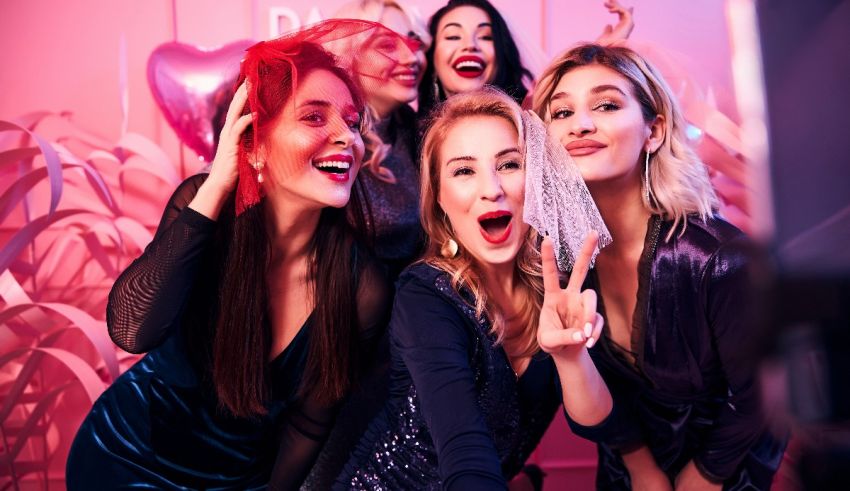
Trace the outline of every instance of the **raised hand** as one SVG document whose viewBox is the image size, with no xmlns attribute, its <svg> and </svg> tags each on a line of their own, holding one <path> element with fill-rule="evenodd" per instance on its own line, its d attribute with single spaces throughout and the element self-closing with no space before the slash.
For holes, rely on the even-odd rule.
<svg viewBox="0 0 850 491">
<path fill-rule="evenodd" d="M 223 192 L 228 193 L 235 189 L 238 176 L 238 167 L 237 162 L 240 138 L 244 131 L 252 121 L 252 114 L 241 115 L 248 97 L 246 83 L 242 83 L 236 91 L 227 112 L 225 121 L 220 134 L 219 142 L 208 180 L 216 184 Z"/>
<path fill-rule="evenodd" d="M 620 41 L 626 41 L 634 28 L 633 7 L 626 8 L 621 5 L 618 0 L 607 0 L 603 3 L 609 12 L 618 16 L 618 21 L 616 25 L 606 25 L 602 33 L 597 39 L 597 43 L 605 45 L 614 44 Z"/>
<path fill-rule="evenodd" d="M 602 317 L 596 312 L 597 302 L 596 293 L 590 289 L 581 291 L 581 287 L 587 275 L 592 256 L 598 241 L 598 234 L 594 231 L 587 236 L 578 255 L 566 288 L 560 287 L 553 245 L 551 239 L 547 237 L 543 241 L 541 248 L 544 289 L 544 299 L 537 334 L 541 349 L 555 357 L 571 358 L 581 352 L 585 346 L 592 347 L 600 336 L 603 324 Z"/>
<path fill-rule="evenodd" d="M 198 190 L 189 207 L 211 219 L 216 220 L 226 198 L 235 189 L 238 178 L 238 154 L 241 135 L 251 123 L 253 118 L 252 114 L 241 115 L 248 97 L 246 83 L 243 83 L 237 90 L 227 112 L 225 122 L 221 132 L 218 146 L 208 178 Z"/>
</svg>

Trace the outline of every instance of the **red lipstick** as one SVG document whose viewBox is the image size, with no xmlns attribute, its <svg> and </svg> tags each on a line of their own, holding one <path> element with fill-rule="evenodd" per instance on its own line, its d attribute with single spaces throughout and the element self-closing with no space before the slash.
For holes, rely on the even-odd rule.
<svg viewBox="0 0 850 491">
<path fill-rule="evenodd" d="M 482 75 L 487 65 L 481 57 L 470 55 L 464 55 L 456 59 L 452 66 L 458 75 L 465 78 L 476 78 Z"/>
<path fill-rule="evenodd" d="M 484 213 L 477 218 L 480 225 L 480 231 L 484 239 L 489 242 L 495 244 L 500 244 L 506 241 L 509 237 L 512 231 L 512 213 L 505 210 L 500 210 L 492 212 Z"/>
<path fill-rule="evenodd" d="M 352 156 L 344 154 L 336 154 L 328 156 L 313 159 L 313 166 L 331 180 L 337 182 L 346 182 L 350 179 L 351 171 L 354 161 Z"/>
</svg>

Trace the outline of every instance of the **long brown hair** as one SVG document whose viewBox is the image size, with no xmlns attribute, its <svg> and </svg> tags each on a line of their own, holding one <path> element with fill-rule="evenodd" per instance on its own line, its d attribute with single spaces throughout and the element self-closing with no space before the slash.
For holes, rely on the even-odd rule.
<svg viewBox="0 0 850 491">
<path fill-rule="evenodd" d="M 269 295 L 266 278 L 271 255 L 271 247 L 264 214 L 264 200 L 236 215 L 232 199 L 221 213 L 220 243 L 214 255 L 223 262 L 214 319 L 199 328 L 195 337 L 205 336 L 209 350 L 205 359 L 220 406 L 234 416 L 247 417 L 264 414 L 271 389 L 268 369 L 272 335 L 268 317 Z M 323 208 L 310 247 L 308 273 L 316 302 L 312 317 L 306 366 L 299 390 L 302 396 L 309 391 L 318 402 L 331 404 L 342 398 L 352 384 L 356 366 L 359 329 L 356 300 L 356 251 L 355 232 L 346 217 L 349 208 L 360 210 L 356 189 L 345 209 Z M 363 100 L 348 74 L 336 65 L 334 56 L 316 44 L 304 42 L 296 50 L 288 49 L 285 57 L 277 56 L 275 49 L 255 50 L 247 55 L 261 58 L 244 62 L 240 82 L 246 78 L 245 66 L 255 67 L 254 77 L 248 72 L 250 110 L 258 113 L 254 123 L 242 136 L 239 159 L 244 159 L 269 137 L 268 129 L 294 91 L 296 80 L 315 70 L 328 70 L 346 84 L 359 111 L 365 114 Z M 367 121 L 360 127 L 361 134 L 369 133 L 370 129 Z M 350 213 L 355 219 L 360 213 Z"/>
</svg>

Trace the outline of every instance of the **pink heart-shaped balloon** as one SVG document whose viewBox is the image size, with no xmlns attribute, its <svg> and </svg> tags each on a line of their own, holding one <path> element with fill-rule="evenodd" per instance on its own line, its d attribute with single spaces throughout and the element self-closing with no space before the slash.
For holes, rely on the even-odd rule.
<svg viewBox="0 0 850 491">
<path fill-rule="evenodd" d="M 216 49 L 205 49 L 177 42 L 171 42 L 160 45 L 150 55 L 147 67 L 148 82 L 156 102 L 180 140 L 208 163 L 214 157 L 214 118 L 226 111 L 231 99 L 241 60 L 246 49 L 255 43 L 250 40 L 240 40 Z"/>
</svg>

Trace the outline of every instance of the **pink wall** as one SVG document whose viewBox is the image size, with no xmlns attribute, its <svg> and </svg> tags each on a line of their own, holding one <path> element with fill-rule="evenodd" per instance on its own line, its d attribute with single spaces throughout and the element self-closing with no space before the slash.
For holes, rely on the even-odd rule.
<svg viewBox="0 0 850 491">
<path fill-rule="evenodd" d="M 120 137 L 123 120 L 118 66 L 123 38 L 126 47 L 128 104 L 127 130 L 146 136 L 163 148 L 175 167 L 185 162 L 184 174 L 193 172 L 203 165 L 189 149 L 184 149 L 154 103 L 145 75 L 148 55 L 159 44 L 175 40 L 203 47 L 215 47 L 243 38 L 263 39 L 269 36 L 269 10 L 274 7 L 289 7 L 305 22 L 317 9 L 320 17 L 328 17 L 343 1 L 286 2 L 271 0 L 235 0 L 214 3 L 201 0 L 79 0 L 72 2 L 33 0 L 25 2 L 5 2 L 0 20 L 0 88 L 0 119 L 11 119 L 33 111 L 70 111 L 76 124 L 112 143 Z M 693 77 L 704 87 L 712 87 L 722 111 L 734 117 L 727 35 L 721 1 L 634 0 L 636 27 L 631 40 L 677 51 Z M 606 24 L 614 21 L 598 1 L 576 0 L 492 0 L 508 19 L 517 37 L 544 54 L 542 62 L 578 40 L 593 40 Z M 548 489 L 591 489 L 595 456 L 592 445 L 571 436 L 560 415 L 534 457 L 549 472 Z M 148 176 L 129 178 L 130 194 L 140 197 L 138 206 L 123 206 L 130 216 L 151 227 L 158 221 L 161 204 L 172 188 Z M 0 244 L 4 244 L 22 220 L 14 215 L 0 226 Z M 414 3 L 426 17 L 444 2 L 440 0 L 421 0 Z M 71 438 L 81 415 L 76 413 L 63 430 L 62 440 Z M 51 464 L 52 475 L 61 479 L 64 453 Z M 0 179 L 13 179 L 14 168 L 0 169 Z M 61 207 L 74 207 L 74 194 L 67 193 Z M 98 320 L 103 318 L 102 307 L 91 312 Z"/>
<path fill-rule="evenodd" d="M 9 119 L 34 110 L 71 111 L 80 125 L 109 139 L 118 138 L 122 119 L 119 89 L 119 48 L 122 37 L 126 40 L 128 65 L 129 112 L 128 130 L 145 135 L 160 144 L 175 161 L 179 160 L 179 142 L 157 109 L 147 85 L 145 70 L 148 55 L 158 44 L 173 40 L 172 0 L 130 1 L 84 0 L 65 2 L 32 0 L 25 2 L 7 2 L 0 17 L 0 44 L 2 52 L 0 118 Z M 691 72 L 701 83 L 714 87 L 720 108 L 728 114 L 733 114 L 729 53 L 722 1 L 634 0 L 636 27 L 632 37 L 633 41 L 653 43 L 679 52 L 692 61 Z M 329 16 L 343 2 L 339 0 L 302 1 L 247 0 L 210 3 L 202 0 L 176 0 L 177 40 L 204 47 L 216 47 L 238 39 L 268 37 L 268 15 L 270 7 L 290 7 L 305 21 L 312 9 L 317 8 L 323 16 Z M 493 0 L 514 27 L 518 36 L 552 55 L 576 41 L 594 39 L 605 24 L 613 20 L 598 1 L 576 0 Z M 427 16 L 443 3 L 439 0 L 410 1 Z"/>
</svg>

